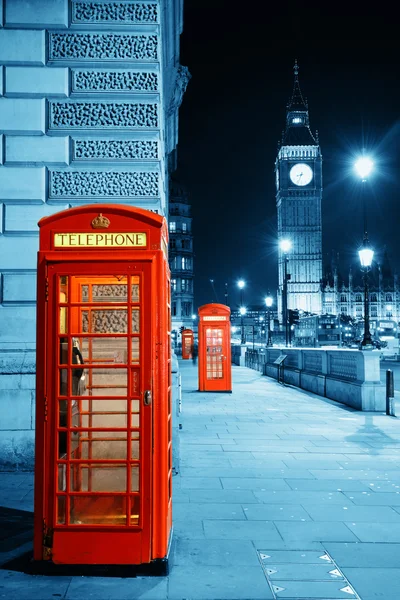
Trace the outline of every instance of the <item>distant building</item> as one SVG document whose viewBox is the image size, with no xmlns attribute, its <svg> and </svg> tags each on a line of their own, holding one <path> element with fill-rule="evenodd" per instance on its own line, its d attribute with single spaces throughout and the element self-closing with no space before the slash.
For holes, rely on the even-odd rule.
<svg viewBox="0 0 400 600">
<path fill-rule="evenodd" d="M 334 315 L 345 314 L 357 319 L 362 319 L 364 315 L 364 284 L 362 278 L 361 268 L 350 270 L 346 279 L 340 275 L 338 263 L 334 263 L 327 271 L 322 284 L 323 312 Z M 400 291 L 397 273 L 393 274 L 389 264 L 387 253 L 385 252 L 382 265 L 374 263 L 369 274 L 369 307 L 372 330 L 378 321 L 389 320 L 400 322 Z"/>
<path fill-rule="evenodd" d="M 338 261 L 323 272 L 322 261 L 322 156 L 317 132 L 313 133 L 310 128 L 308 104 L 301 91 L 298 74 L 299 69 L 296 61 L 294 68 L 294 81 L 293 90 L 286 112 L 286 123 L 275 164 L 278 241 L 289 239 L 293 247 L 287 254 L 287 309 L 297 309 L 314 315 L 347 315 L 359 320 L 364 317 L 364 285 L 359 265 L 345 277 L 340 277 Z M 387 320 L 398 323 L 400 319 L 400 290 L 397 275 L 392 273 L 386 252 L 382 264 L 374 263 L 369 276 L 369 294 L 371 330 L 378 328 L 380 321 Z M 284 283 L 285 254 L 279 248 L 278 269 L 278 318 L 282 320 L 282 298 Z"/>
<path fill-rule="evenodd" d="M 178 344 L 181 340 L 180 331 L 182 327 L 193 329 L 194 291 L 193 281 L 194 271 L 194 261 L 191 207 L 187 192 L 183 186 L 173 179 L 170 184 L 169 205 L 169 262 L 171 270 L 171 293 L 172 339 Z"/>
<path fill-rule="evenodd" d="M 308 105 L 301 92 L 298 75 L 298 66 L 296 61 L 294 68 L 294 85 L 292 95 L 287 107 L 285 128 L 275 164 L 276 182 L 276 197 L 278 228 L 278 240 L 289 239 L 293 247 L 287 255 L 287 272 L 290 276 L 287 288 L 287 309 L 301 309 L 308 312 L 320 313 L 322 309 L 321 281 L 322 277 L 322 227 L 321 210 L 322 188 L 322 157 L 317 133 L 312 133 L 309 122 Z M 279 280 L 278 301 L 278 314 L 282 316 L 282 297 L 284 282 L 284 266 L 285 256 L 279 248 L 278 271 Z"/>
</svg>

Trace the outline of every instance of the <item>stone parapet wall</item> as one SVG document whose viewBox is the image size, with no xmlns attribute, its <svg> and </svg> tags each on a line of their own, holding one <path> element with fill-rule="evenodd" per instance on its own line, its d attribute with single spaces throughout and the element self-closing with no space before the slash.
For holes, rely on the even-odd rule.
<svg viewBox="0 0 400 600">
<path fill-rule="evenodd" d="M 380 380 L 380 358 L 379 353 L 366 351 L 334 349 L 330 350 L 320 349 L 297 349 L 283 348 L 251 350 L 246 361 L 248 367 L 259 369 L 259 364 L 264 364 L 263 373 L 278 380 L 278 368 L 280 380 L 284 382 L 350 406 L 358 410 L 367 411 L 384 412 L 386 407 L 385 386 Z M 287 355 L 282 368 L 273 363 L 281 355 Z"/>
</svg>

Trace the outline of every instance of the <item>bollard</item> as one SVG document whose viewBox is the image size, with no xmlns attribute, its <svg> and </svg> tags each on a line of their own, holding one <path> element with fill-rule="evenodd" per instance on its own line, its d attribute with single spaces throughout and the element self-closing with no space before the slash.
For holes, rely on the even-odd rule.
<svg viewBox="0 0 400 600">
<path fill-rule="evenodd" d="M 392 370 L 388 369 L 386 372 L 386 414 L 391 416 L 395 416 L 394 413 L 394 375 Z"/>
</svg>

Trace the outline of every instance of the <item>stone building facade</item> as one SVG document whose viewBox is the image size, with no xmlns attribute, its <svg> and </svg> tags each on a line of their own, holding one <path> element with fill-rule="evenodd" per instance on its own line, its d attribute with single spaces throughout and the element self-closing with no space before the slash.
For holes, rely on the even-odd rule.
<svg viewBox="0 0 400 600">
<path fill-rule="evenodd" d="M 170 192 L 169 215 L 169 234 L 170 238 L 169 249 L 169 262 L 171 270 L 171 291 L 172 339 L 178 344 L 181 340 L 180 332 L 181 327 L 193 329 L 194 325 L 192 317 L 194 310 L 194 259 L 192 225 L 191 207 L 187 191 L 177 182 L 171 179 Z"/>
<path fill-rule="evenodd" d="M 103 0 L 99 1 L 81 0 L 3 0 L 0 26 L 0 276 L 0 468 L 31 468 L 33 463 L 35 386 L 36 290 L 36 258 L 38 247 L 38 219 L 70 207 L 100 202 L 130 204 L 168 215 L 168 174 L 175 168 L 178 131 L 178 111 L 189 77 L 187 69 L 179 64 L 179 40 L 183 25 L 183 0 Z"/>
<path fill-rule="evenodd" d="M 364 313 L 364 284 L 359 267 L 350 270 L 346 279 L 340 276 L 338 267 L 334 266 L 327 274 L 322 284 L 323 313 L 338 315 L 342 314 L 348 315 L 357 320 L 363 319 Z M 376 329 L 381 321 L 391 321 L 397 324 L 400 320 L 400 288 L 397 274 L 391 271 L 386 253 L 382 259 L 382 264 L 375 262 L 369 275 L 369 305 L 371 328 Z"/>
</svg>

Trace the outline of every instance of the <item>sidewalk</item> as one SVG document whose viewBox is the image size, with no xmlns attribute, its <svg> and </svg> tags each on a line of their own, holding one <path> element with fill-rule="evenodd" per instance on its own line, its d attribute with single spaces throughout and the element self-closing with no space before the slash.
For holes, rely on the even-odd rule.
<svg viewBox="0 0 400 600">
<path fill-rule="evenodd" d="M 124 579 L 92 577 L 54 577 L 32 576 L 13 571 L 0 570 L 0 598 L 13 599 L 95 599 L 198 600 L 317 599 L 322 600 L 346 598 L 368 600 L 400 598 L 400 420 L 383 414 L 361 413 L 297 389 L 284 387 L 248 368 L 233 367 L 233 394 L 197 393 L 197 370 L 190 361 L 180 361 L 183 388 L 180 441 L 180 471 L 174 478 L 174 561 L 169 577 Z M 0 505 L 32 512 L 32 475 L 20 474 L 0 474 Z M 20 516 L 17 532 L 10 539 L 3 525 L 0 562 L 29 549 L 29 520 L 25 533 L 20 530 L 25 515 Z"/>
</svg>

